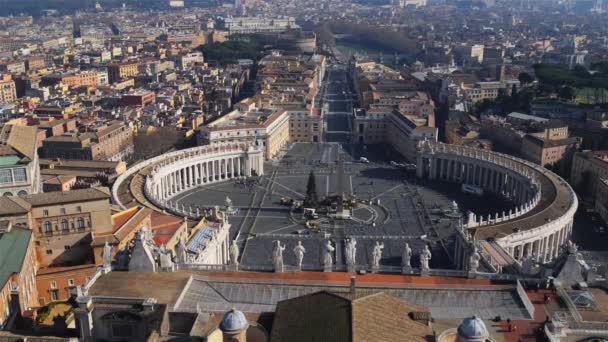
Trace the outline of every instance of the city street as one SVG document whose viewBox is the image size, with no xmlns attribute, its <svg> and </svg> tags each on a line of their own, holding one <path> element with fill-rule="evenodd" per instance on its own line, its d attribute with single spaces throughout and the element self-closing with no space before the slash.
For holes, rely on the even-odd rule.
<svg viewBox="0 0 608 342">
<path fill-rule="evenodd" d="M 349 142 L 351 138 L 352 124 L 352 112 L 353 108 L 352 95 L 348 81 L 346 67 L 336 65 L 332 65 L 328 70 L 326 78 L 323 87 L 324 94 L 323 97 L 323 107 L 326 131 L 325 138 L 327 142 Z"/>
</svg>

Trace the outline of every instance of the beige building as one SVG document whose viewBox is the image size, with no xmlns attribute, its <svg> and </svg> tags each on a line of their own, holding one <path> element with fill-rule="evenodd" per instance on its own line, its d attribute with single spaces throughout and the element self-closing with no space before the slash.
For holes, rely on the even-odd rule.
<svg viewBox="0 0 608 342">
<path fill-rule="evenodd" d="M 522 140 L 521 151 L 522 156 L 526 159 L 542 166 L 551 165 L 555 165 L 564 159 L 569 160 L 581 143 L 581 139 L 577 137 L 569 137 L 568 129 L 567 125 L 555 122 L 556 123 L 548 123 L 546 128 L 542 132 L 538 133 L 527 134 Z"/>
<path fill-rule="evenodd" d="M 482 82 L 478 82 L 472 85 L 462 85 L 462 89 L 465 99 L 469 101 L 473 104 L 486 99 L 492 100 L 497 98 L 501 91 L 504 91 L 506 95 L 510 95 L 512 90 L 513 85 L 519 88 L 519 81 L 504 81 Z"/>
<path fill-rule="evenodd" d="M 290 139 L 291 142 L 321 142 L 323 133 L 323 120 L 318 110 L 314 109 L 312 110 L 302 109 L 300 110 L 289 110 L 287 111 L 290 117 L 289 129 Z"/>
<path fill-rule="evenodd" d="M 270 159 L 275 158 L 283 147 L 287 145 L 290 141 L 290 114 L 284 110 L 259 110 L 255 109 L 249 110 L 243 112 L 237 109 L 205 126 L 200 130 L 199 141 L 200 145 L 217 145 L 238 142 L 244 142 L 263 147 L 265 151 L 265 158 Z"/>
<path fill-rule="evenodd" d="M 14 80 L 13 81 L 9 75 L 8 77 L 4 77 L 4 79 L 0 80 L 0 103 L 9 103 L 14 101 L 17 99 L 16 88 Z"/>
<path fill-rule="evenodd" d="M 133 153 L 133 131 L 129 126 L 121 122 L 116 121 L 109 124 L 98 127 L 95 132 L 81 133 L 67 133 L 63 135 L 50 137 L 44 140 L 42 150 L 45 158 L 56 159 L 100 160 L 111 161 L 121 161 Z"/>
<path fill-rule="evenodd" d="M 114 83 L 120 80 L 136 76 L 139 74 L 139 67 L 137 63 L 116 63 L 108 65 L 108 76 L 110 83 Z"/>
<path fill-rule="evenodd" d="M 438 129 L 424 125 L 420 122 L 413 121 L 396 110 L 390 107 L 378 108 L 372 108 L 367 111 L 359 109 L 355 111 L 353 141 L 362 144 L 372 144 L 387 143 L 391 145 L 402 155 L 407 159 L 411 161 L 415 160 L 415 157 L 418 143 L 424 140 L 437 141 L 438 133 Z"/>
<path fill-rule="evenodd" d="M 572 185 L 578 192 L 581 196 L 593 196 L 595 190 L 599 188 L 599 179 L 608 179 L 608 151 L 587 151 L 589 150 L 580 152 L 574 154 L 570 177 L 570 181 Z"/>
<path fill-rule="evenodd" d="M 45 193 L 20 197 L 0 197 L 0 217 L 15 222 L 26 223 L 33 230 L 41 266 L 50 266 L 71 265 L 91 261 L 90 248 L 91 237 L 98 233 L 104 233 L 112 230 L 112 223 L 110 205 L 110 191 L 106 188 L 90 188 L 88 189 L 76 190 L 60 193 Z"/>
</svg>

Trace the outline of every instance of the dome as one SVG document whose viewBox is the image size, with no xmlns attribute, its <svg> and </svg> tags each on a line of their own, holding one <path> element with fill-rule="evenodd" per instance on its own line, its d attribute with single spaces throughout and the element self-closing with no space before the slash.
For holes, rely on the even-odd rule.
<svg viewBox="0 0 608 342">
<path fill-rule="evenodd" d="M 234 333 L 239 332 L 245 330 L 250 326 L 244 314 L 240 311 L 233 308 L 228 312 L 224 316 L 222 321 L 220 325 L 220 329 L 224 332 L 230 333 Z"/>
<path fill-rule="evenodd" d="M 466 341 L 485 341 L 489 338 L 489 334 L 486 327 L 484 323 L 479 317 L 473 316 L 474 317 L 464 319 L 458 328 L 458 336 L 462 339 Z"/>
</svg>

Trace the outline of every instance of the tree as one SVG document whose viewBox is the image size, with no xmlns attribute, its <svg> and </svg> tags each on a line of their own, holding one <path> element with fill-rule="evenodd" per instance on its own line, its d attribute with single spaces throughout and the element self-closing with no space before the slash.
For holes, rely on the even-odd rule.
<svg viewBox="0 0 608 342">
<path fill-rule="evenodd" d="M 558 96 L 563 99 L 566 100 L 570 101 L 574 99 L 576 95 L 576 93 L 575 89 L 569 86 L 564 86 L 560 88 L 558 92 Z"/>
<path fill-rule="evenodd" d="M 526 72 L 521 72 L 518 77 L 518 79 L 522 85 L 524 85 L 532 83 L 534 80 L 534 79 L 531 75 Z"/>
<path fill-rule="evenodd" d="M 315 177 L 313 171 L 311 171 L 308 178 L 306 193 L 306 196 L 304 200 L 304 207 L 313 208 L 317 207 L 318 203 L 318 195 L 317 193 Z"/>
</svg>

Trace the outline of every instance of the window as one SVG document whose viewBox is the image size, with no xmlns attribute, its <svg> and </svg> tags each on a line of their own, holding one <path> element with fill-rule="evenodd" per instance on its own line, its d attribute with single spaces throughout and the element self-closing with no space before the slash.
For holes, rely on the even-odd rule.
<svg viewBox="0 0 608 342">
<path fill-rule="evenodd" d="M 44 216 L 49 216 L 49 211 L 48 210 L 44 210 L 43 213 Z"/>
<path fill-rule="evenodd" d="M 8 197 L 10 197 L 14 195 L 10 192 L 6 192 L 2 195 Z"/>
<path fill-rule="evenodd" d="M 51 290 L 50 292 L 51 296 L 51 300 L 54 301 L 58 301 L 59 299 L 59 291 L 57 290 Z"/>
<path fill-rule="evenodd" d="M 17 182 L 25 182 L 27 179 L 26 171 L 25 168 L 19 168 L 13 170 L 14 177 L 14 181 Z"/>
<path fill-rule="evenodd" d="M 68 231 L 69 229 L 69 225 L 67 220 L 65 219 L 61 221 L 61 227 L 62 231 Z"/>
<path fill-rule="evenodd" d="M 53 253 L 51 249 L 47 249 L 46 252 L 47 255 L 52 255 L 52 253 Z"/>
<path fill-rule="evenodd" d="M 20 191 L 16 194 L 20 197 L 28 196 L 27 195 L 28 193 L 26 191 L 22 190 Z"/>
<path fill-rule="evenodd" d="M 50 221 L 45 221 L 44 225 L 44 229 L 46 233 L 52 233 L 52 226 Z"/>
<path fill-rule="evenodd" d="M 60 210 L 60 214 L 65 215 L 66 213 L 66 209 L 65 208 L 61 208 Z"/>
<path fill-rule="evenodd" d="M 0 183 L 12 183 L 12 177 L 11 170 L 9 169 L 7 170 L 0 170 Z"/>
<path fill-rule="evenodd" d="M 74 280 L 72 279 L 68 279 L 68 286 L 74 286 Z"/>
<path fill-rule="evenodd" d="M 82 212 L 82 207 L 81 206 L 77 206 L 76 209 L 77 212 L 80 213 Z"/>
<path fill-rule="evenodd" d="M 51 281 L 50 286 L 51 289 L 57 289 L 57 286 L 56 281 Z"/>
<path fill-rule="evenodd" d="M 71 246 L 67 245 L 65 245 L 64 247 L 64 251 L 65 249 L 66 251 L 71 249 Z"/>
</svg>

